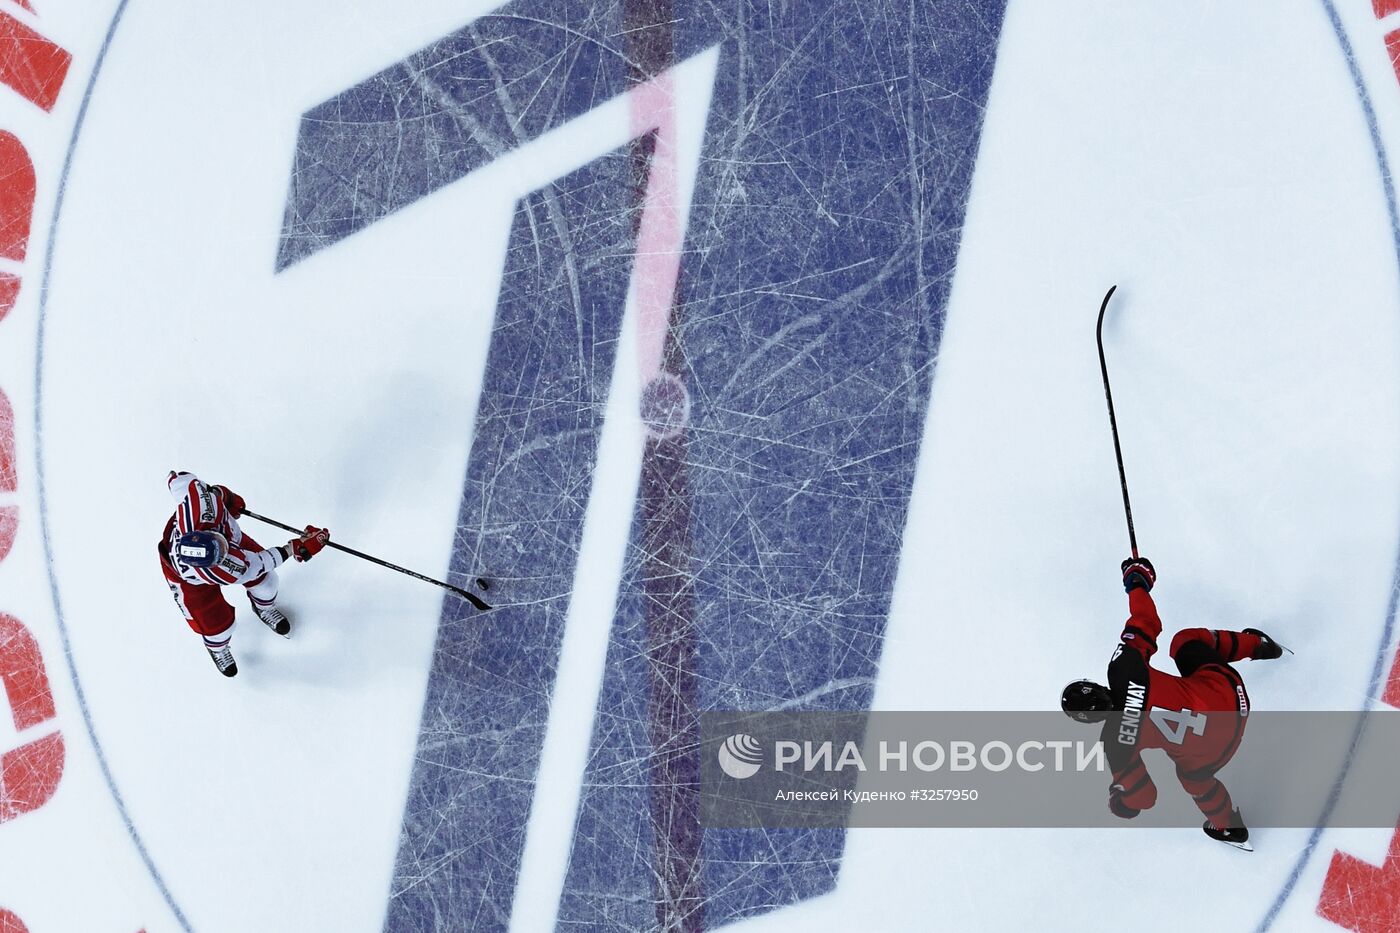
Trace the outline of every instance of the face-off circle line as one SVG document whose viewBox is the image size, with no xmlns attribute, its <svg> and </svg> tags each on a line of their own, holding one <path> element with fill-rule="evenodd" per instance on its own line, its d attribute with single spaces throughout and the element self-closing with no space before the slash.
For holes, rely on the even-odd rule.
<svg viewBox="0 0 1400 933">
<path fill-rule="evenodd" d="M 189 933 L 192 928 L 157 867 L 131 817 L 96 732 L 92 716 L 77 672 L 69 630 L 63 613 L 54 558 L 48 508 L 43 438 L 43 383 L 46 318 L 52 275 L 53 259 L 66 191 L 76 150 L 94 92 L 108 53 L 130 0 L 119 0 L 100 47 L 88 80 L 64 157 L 48 232 L 39 294 L 35 360 L 35 400 L 34 405 L 36 476 L 41 535 L 55 618 L 72 684 L 87 734 L 97 759 L 100 771 L 128 834 L 163 900 L 182 929 Z"/>
<path fill-rule="evenodd" d="M 133 844 L 167 906 L 183 930 L 193 929 L 169 889 L 132 820 L 97 735 L 76 667 L 70 634 L 63 612 L 53 552 L 45 471 L 43 423 L 45 330 L 55 248 L 71 169 L 90 103 L 118 28 L 129 5 L 129 0 L 119 0 L 94 62 L 67 147 L 50 222 L 39 293 L 34 382 L 35 454 L 40 528 L 54 614 L 75 695 L 104 780 Z M 1343 25 L 1332 0 L 1321 1 L 1350 73 L 1365 118 L 1382 182 L 1398 270 L 1400 266 L 1400 218 L 1388 162 L 1374 107 Z M 1400 604 L 1400 550 L 1398 546 L 1391 583 L 1391 595 L 1372 671 L 1370 686 L 1360 713 L 1374 709 Z M 1295 889 L 1320 842 L 1323 829 L 1316 827 L 1255 933 L 1269 931 Z M 1324 823 L 1338 800 L 1360 742 L 1365 716 L 1359 716 L 1357 728 L 1319 823 Z"/>
</svg>

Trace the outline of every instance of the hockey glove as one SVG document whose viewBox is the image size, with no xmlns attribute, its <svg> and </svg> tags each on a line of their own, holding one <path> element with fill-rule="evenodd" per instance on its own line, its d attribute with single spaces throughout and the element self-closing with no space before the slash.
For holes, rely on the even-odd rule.
<svg viewBox="0 0 1400 933">
<path fill-rule="evenodd" d="M 1140 814 L 1141 810 L 1128 806 L 1124 801 L 1124 787 L 1120 784 L 1115 784 L 1110 787 L 1109 808 L 1114 815 L 1122 819 L 1133 819 Z"/>
<path fill-rule="evenodd" d="M 329 541 L 329 531 L 311 526 L 307 526 L 305 533 L 300 537 L 289 542 L 288 546 L 294 558 L 299 562 L 304 562 L 308 561 L 323 549 Z"/>
<path fill-rule="evenodd" d="M 1144 558 L 1130 558 L 1122 562 L 1121 567 L 1125 592 L 1130 592 L 1137 587 L 1150 592 L 1156 580 L 1155 570 L 1150 561 Z"/>
<path fill-rule="evenodd" d="M 241 496 L 231 491 L 228 487 L 221 485 L 216 485 L 211 488 L 222 500 L 231 517 L 236 519 L 242 516 L 246 507 L 246 502 Z"/>
<path fill-rule="evenodd" d="M 1283 648 L 1263 631 L 1253 628 L 1245 628 L 1243 633 L 1256 635 L 1261 640 L 1250 656 L 1252 660 L 1272 660 L 1281 657 L 1283 653 Z"/>
</svg>

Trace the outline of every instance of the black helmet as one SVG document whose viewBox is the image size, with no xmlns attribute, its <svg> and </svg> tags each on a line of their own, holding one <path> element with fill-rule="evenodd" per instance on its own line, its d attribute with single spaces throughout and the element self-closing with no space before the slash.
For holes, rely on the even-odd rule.
<svg viewBox="0 0 1400 933">
<path fill-rule="evenodd" d="M 1066 685 L 1061 696 L 1061 706 L 1066 715 L 1080 722 L 1087 723 L 1102 721 L 1113 708 L 1112 695 L 1107 687 L 1088 680 L 1078 680 Z"/>
</svg>

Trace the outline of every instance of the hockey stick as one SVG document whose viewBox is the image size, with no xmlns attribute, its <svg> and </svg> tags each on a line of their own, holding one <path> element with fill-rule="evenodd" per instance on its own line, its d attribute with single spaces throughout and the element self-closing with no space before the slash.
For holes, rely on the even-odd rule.
<svg viewBox="0 0 1400 933">
<path fill-rule="evenodd" d="M 1117 425 L 1103 345 L 1102 330 L 1105 313 L 1110 300 L 1116 289 L 1116 285 L 1110 288 L 1104 297 L 1098 316 L 1096 334 L 1104 389 L 1106 397 L 1121 487 L 1132 557 L 1136 560 L 1139 556 L 1132 514 Z"/>
<path fill-rule="evenodd" d="M 422 581 L 433 584 L 449 591 L 464 599 L 479 611 L 489 611 L 492 607 L 476 595 L 466 590 L 391 563 L 329 540 L 327 546 Z M 246 509 L 241 514 L 298 535 L 304 531 Z"/>
</svg>

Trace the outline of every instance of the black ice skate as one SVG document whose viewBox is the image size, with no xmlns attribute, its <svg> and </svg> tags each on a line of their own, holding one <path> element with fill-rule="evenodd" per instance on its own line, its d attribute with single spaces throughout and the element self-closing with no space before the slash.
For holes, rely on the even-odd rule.
<svg viewBox="0 0 1400 933">
<path fill-rule="evenodd" d="M 208 652 L 220 673 L 227 677 L 235 677 L 238 671 L 236 663 L 229 647 L 225 644 L 219 648 L 207 647 Z"/>
<path fill-rule="evenodd" d="M 1253 851 L 1253 847 L 1249 842 L 1249 832 L 1244 823 L 1239 809 L 1235 808 L 1231 814 L 1229 825 L 1225 830 L 1217 829 L 1207 820 L 1203 825 L 1203 830 L 1211 838 L 1244 851 Z"/>
<path fill-rule="evenodd" d="M 1280 644 L 1263 631 L 1255 628 L 1246 628 L 1242 632 L 1256 635 L 1261 639 L 1261 643 L 1250 658 L 1257 660 L 1272 660 L 1281 657 L 1285 652 L 1292 654 L 1293 652 Z"/>
<path fill-rule="evenodd" d="M 289 638 L 290 630 L 290 620 L 272 603 L 262 604 L 250 594 L 249 597 L 252 608 L 261 621 L 277 634 Z"/>
</svg>

